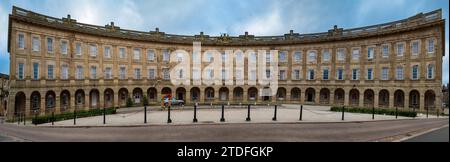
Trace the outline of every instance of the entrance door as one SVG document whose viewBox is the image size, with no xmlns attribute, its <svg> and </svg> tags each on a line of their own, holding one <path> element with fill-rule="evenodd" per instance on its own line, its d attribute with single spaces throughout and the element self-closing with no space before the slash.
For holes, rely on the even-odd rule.
<svg viewBox="0 0 450 162">
<path fill-rule="evenodd" d="M 178 95 L 177 99 L 180 100 L 184 100 L 184 97 L 183 99 L 184 95 L 183 93 L 178 93 Z"/>
<path fill-rule="evenodd" d="M 269 96 L 264 96 L 263 99 L 264 101 L 268 101 L 269 100 Z"/>
<path fill-rule="evenodd" d="M 135 96 L 135 103 L 138 104 L 140 103 L 140 94 L 136 93 Z"/>
<path fill-rule="evenodd" d="M 227 93 L 225 92 L 221 92 L 220 97 L 221 100 L 224 101 L 225 101 L 227 97 Z"/>
<path fill-rule="evenodd" d="M 308 93 L 307 101 L 310 102 L 312 102 L 313 98 L 313 95 L 310 93 Z"/>
</svg>

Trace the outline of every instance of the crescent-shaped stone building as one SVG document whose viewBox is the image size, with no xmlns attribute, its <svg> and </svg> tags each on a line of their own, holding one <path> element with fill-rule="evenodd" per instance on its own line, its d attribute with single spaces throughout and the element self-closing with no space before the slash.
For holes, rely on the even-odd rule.
<svg viewBox="0 0 450 162">
<path fill-rule="evenodd" d="M 8 116 L 25 113 L 27 115 L 67 112 L 75 110 L 125 106 L 127 98 L 131 97 L 136 105 L 142 104 L 143 95 L 147 96 L 150 104 L 159 105 L 163 95 L 171 95 L 190 104 L 196 103 L 207 104 L 290 103 L 324 105 L 344 105 L 362 107 L 403 108 L 407 109 L 414 107 L 421 110 L 441 108 L 442 63 L 445 49 L 445 21 L 440 10 L 419 14 L 402 20 L 376 25 L 351 29 L 346 29 L 335 27 L 326 32 L 309 34 L 289 33 L 278 36 L 256 36 L 247 34 L 236 36 L 230 36 L 226 34 L 219 36 L 209 36 L 201 32 L 195 36 L 169 34 L 159 31 L 137 31 L 122 29 L 113 23 L 103 26 L 98 26 L 80 23 L 68 16 L 60 19 L 15 7 L 9 16 L 8 49 L 10 56 L 10 90 L 8 106 Z M 180 49 L 187 51 L 194 57 L 200 57 L 193 54 L 193 42 L 201 42 L 202 50 L 200 54 L 209 49 L 215 49 L 221 51 L 238 49 L 243 50 L 255 49 L 270 50 L 278 50 L 278 89 L 276 95 L 270 96 L 260 95 L 265 86 L 245 84 L 239 85 L 228 85 L 224 84 L 204 85 L 185 84 L 176 86 L 172 84 L 169 72 L 175 63 L 170 62 L 172 51 Z M 244 75 L 233 77 L 232 81 L 241 76 L 246 80 L 255 78 L 257 71 L 246 69 L 227 69 Z M 232 56 L 235 62 L 242 61 L 247 64 L 250 57 Z M 202 69 L 209 64 L 208 60 L 203 60 Z"/>
</svg>

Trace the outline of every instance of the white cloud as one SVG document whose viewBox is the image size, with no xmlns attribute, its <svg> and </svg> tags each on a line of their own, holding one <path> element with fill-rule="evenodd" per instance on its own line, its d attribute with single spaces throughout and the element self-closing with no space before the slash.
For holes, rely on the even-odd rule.
<svg viewBox="0 0 450 162">
<path fill-rule="evenodd" d="M 275 1 L 268 5 L 271 8 L 263 9 L 264 13 L 257 13 L 248 20 L 243 20 L 233 25 L 232 32 L 241 34 L 247 31 L 251 34 L 260 36 L 263 35 L 282 35 L 289 32 L 289 30 L 295 30 L 295 32 L 305 33 L 316 32 L 321 20 L 322 13 L 316 12 L 320 9 L 324 8 L 316 1 L 307 0 L 305 1 Z"/>
<path fill-rule="evenodd" d="M 4 7 L 6 6 L 0 6 L 0 56 L 2 59 L 9 55 L 7 55 L 7 46 L 8 28 L 8 14 L 6 9 Z"/>
<path fill-rule="evenodd" d="M 275 35 L 279 34 L 283 31 L 283 27 L 280 12 L 277 8 L 276 8 L 266 14 L 259 17 L 256 17 L 243 24 L 239 24 L 235 25 L 232 29 L 234 33 L 243 33 L 247 31 L 252 35 Z"/>
<path fill-rule="evenodd" d="M 449 43 L 447 39 L 445 47 L 445 57 L 443 58 L 442 73 L 442 83 L 445 84 L 449 83 Z"/>
</svg>

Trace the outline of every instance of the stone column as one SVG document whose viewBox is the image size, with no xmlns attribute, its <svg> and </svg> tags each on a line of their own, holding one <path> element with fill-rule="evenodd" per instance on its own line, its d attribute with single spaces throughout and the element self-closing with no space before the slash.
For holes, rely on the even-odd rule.
<svg viewBox="0 0 450 162">
<path fill-rule="evenodd" d="M 56 95 L 55 98 L 55 106 L 54 110 L 55 114 L 59 114 L 61 111 L 60 99 L 60 95 Z"/>
<path fill-rule="evenodd" d="M 200 88 L 200 91 L 199 94 L 200 92 L 199 96 L 200 94 L 199 103 L 205 103 L 205 89 L 204 88 Z"/>
<path fill-rule="evenodd" d="M 234 100 L 234 96 L 232 91 L 229 89 L 228 92 L 228 102 L 231 104 L 235 102 Z"/>
<path fill-rule="evenodd" d="M 45 92 L 42 96 L 42 92 L 41 94 L 41 98 L 40 102 L 41 100 L 40 105 L 40 110 L 38 111 L 40 111 L 39 115 L 45 115 L 45 111 L 46 107 L 45 102 Z"/>
<path fill-rule="evenodd" d="M 439 88 L 438 90 L 434 91 L 437 92 L 435 96 L 435 109 L 438 109 L 440 113 L 441 112 L 443 111 L 442 108 L 442 95 L 443 95 L 441 91 L 440 90 Z"/>
<path fill-rule="evenodd" d="M 374 93 L 374 99 L 373 103 L 375 104 L 373 104 L 375 108 L 378 108 L 379 106 L 379 94 L 375 92 Z"/>
<path fill-rule="evenodd" d="M 409 108 L 409 93 L 405 93 L 404 96 L 404 108 Z"/>
<path fill-rule="evenodd" d="M 395 102 L 395 92 L 390 91 L 389 94 L 389 108 L 395 108 L 394 104 Z"/>
<path fill-rule="evenodd" d="M 425 97 L 424 93 L 420 93 L 419 102 L 419 110 L 421 111 L 425 111 Z"/>
<path fill-rule="evenodd" d="M 90 97 L 89 99 L 90 93 L 85 93 L 85 100 L 83 109 L 85 110 L 89 110 L 90 108 L 90 99 L 89 101 Z"/>
<path fill-rule="evenodd" d="M 99 96 L 98 94 L 99 98 L 98 100 L 99 104 L 98 102 L 99 108 L 103 108 L 105 106 L 104 101 L 104 90 L 102 93 L 99 88 Z"/>
<path fill-rule="evenodd" d="M 332 90 L 334 89 L 330 90 L 329 103 L 329 105 L 335 105 L 334 102 L 334 90 Z"/>
<path fill-rule="evenodd" d="M 321 104 L 320 99 L 320 89 L 317 89 L 315 93 L 315 103 L 316 105 L 320 105 Z"/>
<path fill-rule="evenodd" d="M 291 103 L 292 102 L 291 99 L 291 92 L 287 90 L 286 91 L 286 95 L 284 99 L 284 103 Z"/>
<path fill-rule="evenodd" d="M 27 117 L 30 117 L 31 113 L 31 109 L 30 98 L 26 97 L 25 104 L 25 113 Z"/>
<path fill-rule="evenodd" d="M 346 91 L 344 88 L 344 105 L 347 106 L 349 105 L 349 100 L 350 96 L 349 98 L 349 92 L 351 92 L 347 89 Z"/>
<path fill-rule="evenodd" d="M 219 89 L 214 89 L 214 97 L 213 102 L 216 103 L 221 102 L 220 97 Z"/>
<path fill-rule="evenodd" d="M 189 88 L 188 90 L 186 86 L 185 90 L 186 88 L 185 96 L 184 100 L 185 98 L 185 104 L 191 104 L 192 103 L 191 98 L 191 97 L 190 93 L 191 95 L 190 90 Z"/>
<path fill-rule="evenodd" d="M 358 106 L 360 107 L 364 107 L 364 92 L 359 92 L 359 102 Z"/>
<path fill-rule="evenodd" d="M 248 101 L 248 89 L 243 89 L 243 92 L 242 96 L 243 94 L 242 99 L 242 103 L 247 103 Z"/>
<path fill-rule="evenodd" d="M 69 110 L 67 111 L 73 112 L 75 110 L 76 106 L 76 97 L 75 93 L 70 92 L 70 98 L 69 103 L 70 107 L 69 105 Z"/>
<path fill-rule="evenodd" d="M 113 94 L 113 103 L 114 107 L 120 107 L 119 102 L 119 91 L 115 91 Z"/>
</svg>

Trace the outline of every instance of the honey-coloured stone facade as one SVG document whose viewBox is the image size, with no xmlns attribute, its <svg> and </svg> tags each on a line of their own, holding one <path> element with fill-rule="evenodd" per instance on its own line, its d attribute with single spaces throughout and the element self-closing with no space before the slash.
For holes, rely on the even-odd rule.
<svg viewBox="0 0 450 162">
<path fill-rule="evenodd" d="M 261 37 L 247 34 L 236 36 L 222 35 L 218 37 L 206 35 L 202 32 L 198 35 L 192 36 L 167 34 L 158 30 L 145 32 L 122 29 L 112 23 L 104 26 L 97 26 L 79 23 L 70 17 L 59 19 L 14 7 L 9 19 L 8 50 L 10 54 L 10 90 L 8 106 L 8 117 L 24 113 L 28 115 L 51 113 L 70 112 L 75 110 L 125 106 L 127 98 L 131 97 L 135 105 L 141 105 L 144 95 L 148 98 L 150 104 L 160 105 L 162 96 L 169 94 L 189 104 L 257 104 L 266 103 L 279 104 L 286 103 L 328 105 L 343 105 L 364 107 L 403 108 L 411 108 L 436 110 L 441 108 L 442 62 L 445 40 L 445 20 L 441 19 L 442 11 L 438 10 L 427 13 L 421 13 L 406 19 L 378 25 L 352 29 L 343 29 L 335 26 L 327 32 L 310 34 L 299 34 L 292 31 L 281 36 L 269 36 Z M 202 42 L 202 53 L 212 48 L 219 51 L 232 50 L 278 50 L 280 73 L 277 94 L 269 97 L 260 95 L 265 86 L 259 85 L 228 85 L 222 84 L 208 85 L 188 85 L 174 86 L 163 72 L 175 66 L 166 57 L 171 55 L 172 51 L 180 49 L 193 53 L 193 42 Z M 245 66 L 243 77 L 248 80 L 249 69 Z M 203 60 L 202 69 L 210 63 Z M 248 63 L 249 58 L 245 55 L 244 62 Z"/>
</svg>

